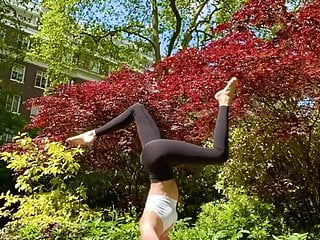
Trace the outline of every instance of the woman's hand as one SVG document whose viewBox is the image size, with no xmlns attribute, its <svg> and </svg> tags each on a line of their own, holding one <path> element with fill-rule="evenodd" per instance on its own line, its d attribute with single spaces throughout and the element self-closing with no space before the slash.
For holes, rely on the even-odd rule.
<svg viewBox="0 0 320 240">
<path fill-rule="evenodd" d="M 95 130 L 90 130 L 92 131 L 88 131 L 76 136 L 71 137 L 67 139 L 66 140 L 67 143 L 72 146 L 77 146 L 82 145 L 86 146 L 91 145 L 94 141 L 96 137 Z"/>
</svg>

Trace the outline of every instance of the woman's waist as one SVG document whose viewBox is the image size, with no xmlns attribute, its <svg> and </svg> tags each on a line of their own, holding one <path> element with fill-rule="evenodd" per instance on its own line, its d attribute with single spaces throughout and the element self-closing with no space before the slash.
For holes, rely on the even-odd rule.
<svg viewBox="0 0 320 240">
<path fill-rule="evenodd" d="M 149 193 L 149 195 L 162 195 L 167 196 L 175 200 L 178 200 L 178 188 L 176 182 L 173 180 L 168 180 L 170 181 L 165 181 L 153 183 L 151 183 Z"/>
</svg>

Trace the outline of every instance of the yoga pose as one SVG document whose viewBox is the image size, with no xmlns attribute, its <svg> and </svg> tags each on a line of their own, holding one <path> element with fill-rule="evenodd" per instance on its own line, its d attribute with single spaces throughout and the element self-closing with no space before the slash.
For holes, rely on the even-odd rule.
<svg viewBox="0 0 320 240">
<path fill-rule="evenodd" d="M 214 149 L 209 149 L 181 141 L 161 139 L 159 131 L 155 123 L 143 105 L 137 103 L 131 106 L 118 116 L 101 127 L 67 139 L 66 141 L 71 145 L 75 146 L 80 145 L 89 145 L 99 136 L 103 135 L 120 128 L 134 121 L 137 127 L 139 137 L 142 147 L 142 151 L 140 156 L 140 160 L 148 173 L 151 181 L 150 188 L 143 213 L 140 222 L 140 230 L 142 240 L 167 240 L 169 231 L 177 220 L 177 216 L 176 207 L 178 199 L 178 188 L 173 176 L 173 165 L 186 164 L 211 164 L 222 163 L 226 161 L 228 157 L 228 117 L 229 107 L 235 92 L 237 79 L 233 77 L 227 84 L 225 88 L 216 93 L 215 97 L 218 101 L 219 105 L 219 110 L 214 133 Z"/>
</svg>

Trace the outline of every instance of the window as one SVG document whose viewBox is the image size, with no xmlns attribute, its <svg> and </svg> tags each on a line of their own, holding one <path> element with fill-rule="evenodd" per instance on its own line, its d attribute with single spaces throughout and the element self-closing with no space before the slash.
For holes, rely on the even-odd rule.
<svg viewBox="0 0 320 240">
<path fill-rule="evenodd" d="M 7 96 L 7 102 L 6 104 L 7 110 L 13 113 L 18 113 L 20 112 L 21 96 L 15 95 L 12 96 L 8 95 Z"/>
<path fill-rule="evenodd" d="M 12 67 L 11 78 L 12 81 L 16 81 L 22 83 L 24 82 L 24 78 L 26 67 L 22 65 L 16 65 Z"/>
<path fill-rule="evenodd" d="M 24 21 L 26 23 L 31 23 L 32 21 L 32 16 L 30 16 L 18 14 L 18 18 L 22 21 Z"/>
<path fill-rule="evenodd" d="M 30 117 L 32 118 L 37 116 L 39 112 L 39 107 L 35 106 L 32 106 L 30 113 Z"/>
<path fill-rule="evenodd" d="M 38 24 L 38 18 L 37 17 L 33 17 L 31 23 L 32 24 L 35 26 L 39 25 Z"/>
<path fill-rule="evenodd" d="M 11 134 L 6 134 L 5 142 L 6 140 L 7 144 L 9 142 L 13 142 L 13 135 Z"/>
<path fill-rule="evenodd" d="M 0 135 L 0 142 L 5 142 L 6 143 L 14 141 L 13 140 L 13 135 L 11 134 L 7 134 L 9 133 Z"/>
<path fill-rule="evenodd" d="M 18 46 L 22 49 L 29 49 L 31 45 L 31 42 L 28 36 L 22 35 L 20 35 L 18 39 Z"/>
<path fill-rule="evenodd" d="M 47 80 L 45 76 L 45 73 L 42 71 L 38 70 L 36 76 L 35 83 L 35 87 L 39 88 L 44 89 L 47 87 Z"/>
</svg>

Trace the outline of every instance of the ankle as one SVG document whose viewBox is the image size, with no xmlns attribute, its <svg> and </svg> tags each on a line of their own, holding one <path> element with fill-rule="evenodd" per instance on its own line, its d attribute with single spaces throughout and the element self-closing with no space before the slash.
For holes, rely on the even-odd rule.
<svg viewBox="0 0 320 240">
<path fill-rule="evenodd" d="M 226 95 L 224 96 L 220 96 L 218 100 L 219 104 L 219 106 L 230 106 L 231 104 L 231 99 L 232 101 L 231 97 L 230 97 Z"/>
</svg>

